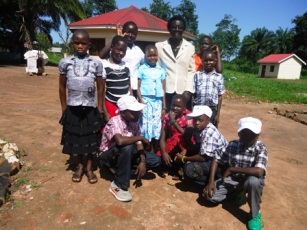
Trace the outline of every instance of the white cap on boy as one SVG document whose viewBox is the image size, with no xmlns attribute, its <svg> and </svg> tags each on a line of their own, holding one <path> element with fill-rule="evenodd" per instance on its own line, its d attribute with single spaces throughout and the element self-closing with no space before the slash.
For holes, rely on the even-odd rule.
<svg viewBox="0 0 307 230">
<path fill-rule="evenodd" d="M 122 97 L 117 101 L 117 105 L 120 111 L 129 110 L 134 111 L 138 111 L 142 110 L 145 106 L 145 104 L 142 104 L 137 101 L 135 97 L 128 95 L 126 95 Z"/>
<path fill-rule="evenodd" d="M 259 134 L 261 131 L 262 124 L 260 120 L 256 118 L 250 117 L 246 117 L 241 119 L 240 119 L 238 123 L 238 132 L 239 132 L 244 129 L 248 129 L 255 133 L 255 134 Z"/>
<path fill-rule="evenodd" d="M 196 117 L 206 114 L 204 115 L 208 116 L 210 119 L 212 115 L 212 111 L 210 107 L 203 105 L 196 105 L 198 106 L 194 106 L 193 109 L 192 113 L 186 115 L 189 117 Z"/>
</svg>

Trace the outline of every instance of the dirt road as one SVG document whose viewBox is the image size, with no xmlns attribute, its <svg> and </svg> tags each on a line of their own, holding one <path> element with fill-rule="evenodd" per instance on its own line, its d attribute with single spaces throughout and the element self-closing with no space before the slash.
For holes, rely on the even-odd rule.
<svg viewBox="0 0 307 230">
<path fill-rule="evenodd" d="M 24 166 L 16 177 L 30 180 L 17 191 L 12 194 L 13 202 L 8 202 L 0 208 L 0 229 L 7 229 L 160 229 L 217 229 L 221 230 L 246 229 L 245 224 L 246 218 L 249 211 L 248 205 L 244 205 L 239 209 L 234 209 L 225 204 L 210 208 L 199 195 L 201 188 L 194 185 L 187 185 L 181 182 L 174 184 L 169 176 L 163 178 L 154 172 L 149 172 L 141 187 L 135 188 L 131 179 L 131 191 L 134 201 L 127 203 L 118 202 L 108 191 L 111 178 L 110 174 L 103 172 L 97 184 L 90 185 L 85 178 L 78 184 L 71 182 L 72 171 L 68 167 L 68 156 L 61 154 L 60 138 L 61 132 L 61 127 L 58 123 L 60 116 L 60 105 L 58 97 L 58 75 L 56 67 L 46 67 L 47 76 L 26 76 L 24 67 L 0 66 L 0 138 L 15 142 L 20 149 L 24 149 L 29 155 L 23 158 Z M 266 183 L 261 210 L 264 220 L 264 229 L 289 229 L 300 230 L 307 229 L 307 182 L 306 178 L 307 170 L 307 126 L 277 114 L 273 111 L 274 107 L 307 110 L 307 105 L 288 105 L 263 103 L 259 104 L 249 103 L 238 100 L 232 100 L 225 98 L 222 109 L 220 129 L 228 141 L 237 138 L 236 128 L 238 120 L 245 116 L 253 116 L 261 119 L 263 123 L 263 131 L 260 139 L 267 145 L 269 152 L 269 158 Z M 27 190 L 26 185 L 32 185 L 32 191 Z"/>
</svg>

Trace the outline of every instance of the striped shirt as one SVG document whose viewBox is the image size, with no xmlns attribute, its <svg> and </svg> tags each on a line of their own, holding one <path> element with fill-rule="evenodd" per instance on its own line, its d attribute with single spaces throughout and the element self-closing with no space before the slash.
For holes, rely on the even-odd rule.
<svg viewBox="0 0 307 230">
<path fill-rule="evenodd" d="M 130 84 L 130 73 L 128 65 L 124 62 L 122 62 L 119 64 L 110 63 L 109 60 L 103 60 L 103 78 L 106 82 L 106 87 L 105 98 L 109 101 L 115 103 L 116 103 L 118 99 L 125 95 L 129 95 L 130 94 L 129 90 Z"/>
<path fill-rule="evenodd" d="M 264 169 L 266 172 L 266 167 L 268 158 L 267 153 L 267 149 L 265 145 L 261 141 L 257 141 L 253 146 L 247 148 L 243 146 L 239 140 L 234 140 L 229 143 L 227 147 L 217 152 L 215 156 L 217 163 L 230 167 L 239 167 L 243 168 L 248 167 L 258 167 Z M 233 177 L 240 179 L 245 176 L 242 174 L 234 174 Z"/>
<path fill-rule="evenodd" d="M 200 134 L 200 141 L 201 145 L 199 154 L 201 155 L 205 155 L 211 158 L 215 157 L 216 151 L 221 149 L 227 146 L 227 141 L 224 137 L 215 126 L 211 123 L 209 123 L 206 127 Z M 199 142 L 198 139 L 197 142 Z"/>
<path fill-rule="evenodd" d="M 194 87 L 195 97 L 194 101 L 195 105 L 199 105 L 216 106 L 218 105 L 218 97 L 226 92 L 226 89 L 225 89 L 223 76 L 215 71 L 215 70 L 209 74 L 202 70 L 195 73 L 194 78 Z"/>
</svg>

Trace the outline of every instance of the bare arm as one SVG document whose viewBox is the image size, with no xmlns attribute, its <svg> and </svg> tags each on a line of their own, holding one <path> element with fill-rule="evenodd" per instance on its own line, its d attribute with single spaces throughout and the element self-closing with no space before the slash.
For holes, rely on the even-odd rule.
<svg viewBox="0 0 307 230">
<path fill-rule="evenodd" d="M 137 92 L 137 96 L 140 102 L 143 103 L 144 103 L 144 102 L 141 95 L 140 89 L 142 80 L 140 79 L 138 79 L 138 85 Z"/>
<path fill-rule="evenodd" d="M 66 84 L 67 80 L 66 75 L 60 74 L 59 79 L 59 96 L 62 110 L 62 114 L 64 112 L 67 106 L 67 101 L 66 88 Z"/>
<path fill-rule="evenodd" d="M 217 113 L 216 117 L 215 118 L 214 124 L 218 129 L 218 127 L 220 120 L 220 114 L 222 102 L 222 95 L 219 95 L 218 98 Z"/>
<path fill-rule="evenodd" d="M 216 45 L 215 45 L 211 47 L 212 50 L 216 52 L 217 56 L 216 72 L 221 73 L 222 73 L 223 69 L 223 67 L 220 54 L 219 49 L 220 48 Z"/>
</svg>

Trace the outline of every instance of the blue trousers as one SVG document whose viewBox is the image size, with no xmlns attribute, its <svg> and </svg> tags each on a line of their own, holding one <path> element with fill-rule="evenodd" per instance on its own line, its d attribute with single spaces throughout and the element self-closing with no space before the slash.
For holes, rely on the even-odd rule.
<svg viewBox="0 0 307 230">
<path fill-rule="evenodd" d="M 104 152 L 100 156 L 100 162 L 102 166 L 105 166 L 115 168 L 114 181 L 117 186 L 124 190 L 128 190 L 130 186 L 130 178 L 133 165 L 140 163 L 140 158 L 137 153 L 135 144 L 130 145 L 120 146 L 116 146 Z M 146 157 L 146 169 L 157 167 L 161 164 L 161 158 L 154 153 L 145 151 Z"/>
</svg>

